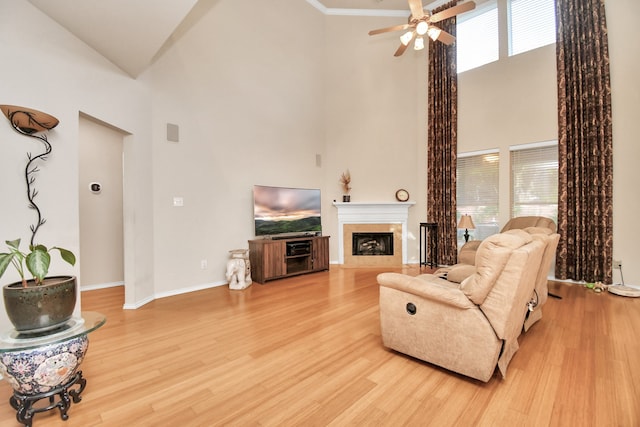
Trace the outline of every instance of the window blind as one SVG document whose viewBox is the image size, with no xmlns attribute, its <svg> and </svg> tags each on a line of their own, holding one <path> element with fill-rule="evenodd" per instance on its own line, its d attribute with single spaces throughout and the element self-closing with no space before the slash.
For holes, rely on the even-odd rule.
<svg viewBox="0 0 640 427">
<path fill-rule="evenodd" d="M 459 155 L 457 162 L 457 222 L 462 214 L 470 214 L 477 229 L 469 231 L 474 240 L 481 240 L 488 236 L 498 232 L 499 170 L 499 153 L 495 151 L 472 155 Z M 458 244 L 464 243 L 463 230 L 458 230 Z"/>
<path fill-rule="evenodd" d="M 510 152 L 511 176 L 511 217 L 524 216 L 543 216 L 551 218 L 557 222 L 558 199 L 558 152 L 557 141 L 552 143 L 538 145 L 531 148 L 523 147 L 512 147 Z"/>
<path fill-rule="evenodd" d="M 491 2 L 486 7 L 467 17 L 462 17 L 458 19 L 456 28 L 457 70 L 459 73 L 498 60 L 499 56 L 498 15 L 498 10 L 495 2 Z"/>
<path fill-rule="evenodd" d="M 510 25 L 509 29 L 510 37 L 509 52 L 510 56 L 525 52 L 530 50 L 556 42 L 555 0 L 509 0 L 509 18 Z"/>
</svg>

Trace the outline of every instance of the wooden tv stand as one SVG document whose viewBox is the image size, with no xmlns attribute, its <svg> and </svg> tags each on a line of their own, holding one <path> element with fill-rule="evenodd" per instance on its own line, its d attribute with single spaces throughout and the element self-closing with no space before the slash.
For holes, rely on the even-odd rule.
<svg viewBox="0 0 640 427">
<path fill-rule="evenodd" d="M 308 236 L 282 239 L 266 239 L 248 240 L 252 280 L 263 284 L 267 281 L 296 275 L 329 270 L 329 236 Z"/>
</svg>

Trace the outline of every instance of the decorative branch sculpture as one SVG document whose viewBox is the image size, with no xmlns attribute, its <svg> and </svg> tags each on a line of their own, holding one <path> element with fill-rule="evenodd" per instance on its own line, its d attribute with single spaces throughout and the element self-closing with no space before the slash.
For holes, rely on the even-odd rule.
<svg viewBox="0 0 640 427">
<path fill-rule="evenodd" d="M 27 152 L 28 161 L 24 173 L 27 189 L 27 196 L 29 203 L 29 208 L 36 211 L 37 219 L 36 223 L 31 225 L 30 228 L 32 234 L 30 242 L 32 246 L 35 246 L 35 237 L 39 228 L 47 221 L 42 216 L 41 210 L 34 200 L 39 193 L 33 186 L 35 182 L 35 174 L 40 170 L 35 162 L 39 160 L 46 161 L 48 156 L 52 151 L 52 145 L 48 142 L 46 134 L 40 134 L 39 132 L 53 129 L 59 122 L 56 118 L 45 113 L 35 110 L 27 108 L 6 105 L 2 105 L 0 108 L 9 120 L 15 131 L 23 135 L 40 140 L 44 145 L 45 151 L 35 156 Z"/>
<path fill-rule="evenodd" d="M 46 221 L 42 216 L 40 208 L 34 201 L 39 192 L 33 187 L 35 180 L 35 174 L 40 171 L 35 161 L 41 160 L 45 162 L 53 147 L 48 141 L 46 135 L 37 133 L 53 129 L 59 122 L 56 118 L 45 113 L 32 109 L 7 105 L 0 105 L 0 109 L 9 120 L 15 131 L 23 135 L 38 139 L 45 145 L 45 152 L 34 156 L 28 152 L 28 162 L 25 168 L 24 176 L 27 188 L 27 197 L 29 201 L 29 208 L 35 210 L 37 215 L 37 222 L 30 226 L 31 234 L 31 242 L 28 253 L 22 252 L 19 248 L 21 239 L 5 240 L 9 252 L 0 253 L 0 277 L 2 277 L 8 266 L 13 264 L 21 278 L 23 287 L 28 287 L 29 282 L 25 276 L 25 267 L 33 276 L 33 282 L 37 286 L 42 285 L 48 273 L 51 260 L 50 251 L 58 250 L 63 260 L 73 266 L 76 262 L 75 255 L 67 249 L 54 246 L 49 248 L 41 244 L 35 244 L 35 238 L 38 230 Z"/>
</svg>

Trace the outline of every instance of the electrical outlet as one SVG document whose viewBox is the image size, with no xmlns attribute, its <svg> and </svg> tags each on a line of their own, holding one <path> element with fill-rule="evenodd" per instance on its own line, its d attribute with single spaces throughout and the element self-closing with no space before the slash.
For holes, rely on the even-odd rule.
<svg viewBox="0 0 640 427">
<path fill-rule="evenodd" d="M 204 260 L 201 260 L 201 269 L 205 269 L 207 268 L 207 264 L 208 264 L 206 259 L 202 259 Z"/>
<path fill-rule="evenodd" d="M 613 268 L 616 269 L 621 269 L 622 262 L 620 261 L 622 260 L 614 260 L 613 263 Z"/>
</svg>

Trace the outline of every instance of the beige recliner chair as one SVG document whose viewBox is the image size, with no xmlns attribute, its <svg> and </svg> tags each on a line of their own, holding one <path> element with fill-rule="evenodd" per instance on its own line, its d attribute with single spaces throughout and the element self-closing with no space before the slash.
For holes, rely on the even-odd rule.
<svg viewBox="0 0 640 427">
<path fill-rule="evenodd" d="M 500 231 L 503 232 L 515 229 L 524 229 L 529 227 L 546 228 L 552 233 L 556 233 L 556 224 L 552 219 L 540 216 L 523 216 L 510 219 Z M 475 255 L 481 241 L 468 241 L 461 248 L 458 255 L 458 263 L 474 265 L 475 263 Z"/>
<path fill-rule="evenodd" d="M 548 282 L 547 277 L 556 253 L 560 239 L 560 235 L 556 233 L 556 224 L 552 219 L 541 216 L 520 216 L 509 220 L 502 228 L 502 232 L 521 229 L 533 235 L 539 235 L 535 238 L 541 239 L 547 244 L 536 280 L 536 285 L 529 304 L 529 310 L 523 326 L 524 330 L 528 331 L 534 323 L 542 318 L 542 307 L 545 303 L 549 294 Z M 459 283 L 475 271 L 476 253 L 482 240 L 473 240 L 463 245 L 458 256 L 458 264 L 450 267 L 445 267 L 436 271 L 435 275 L 447 275 L 447 279 Z"/>
<path fill-rule="evenodd" d="M 545 249 L 543 241 L 522 230 L 512 230 L 488 237 L 478 247 L 475 272 L 461 283 L 451 282 L 430 273 L 414 277 L 398 273 L 383 273 L 378 276 L 380 287 L 380 315 L 382 338 L 384 346 L 473 378 L 486 382 L 491 378 L 497 365 L 504 378 L 509 363 L 518 348 L 517 339 L 520 335 Z"/>
<path fill-rule="evenodd" d="M 555 256 L 560 237 L 555 231 L 556 227 L 554 222 L 548 218 L 540 217 L 520 217 L 515 218 L 508 222 L 505 228 L 516 229 L 522 229 L 530 234 L 536 239 L 540 240 L 545 244 L 545 248 L 542 261 L 538 270 L 535 287 L 529 303 L 529 310 L 522 328 L 526 331 L 536 322 L 542 318 L 542 306 L 546 303 L 548 296 L 561 297 L 548 293 L 548 275 Z M 482 241 L 477 241 L 473 251 L 468 252 L 474 256 L 472 261 L 467 260 L 467 263 L 460 263 L 450 267 L 445 267 L 440 269 L 435 272 L 436 275 L 447 278 L 447 280 L 459 283 L 475 272 L 475 257 L 477 248 Z M 532 223 L 540 224 L 542 226 L 533 226 L 521 227 L 524 225 Z"/>
</svg>

